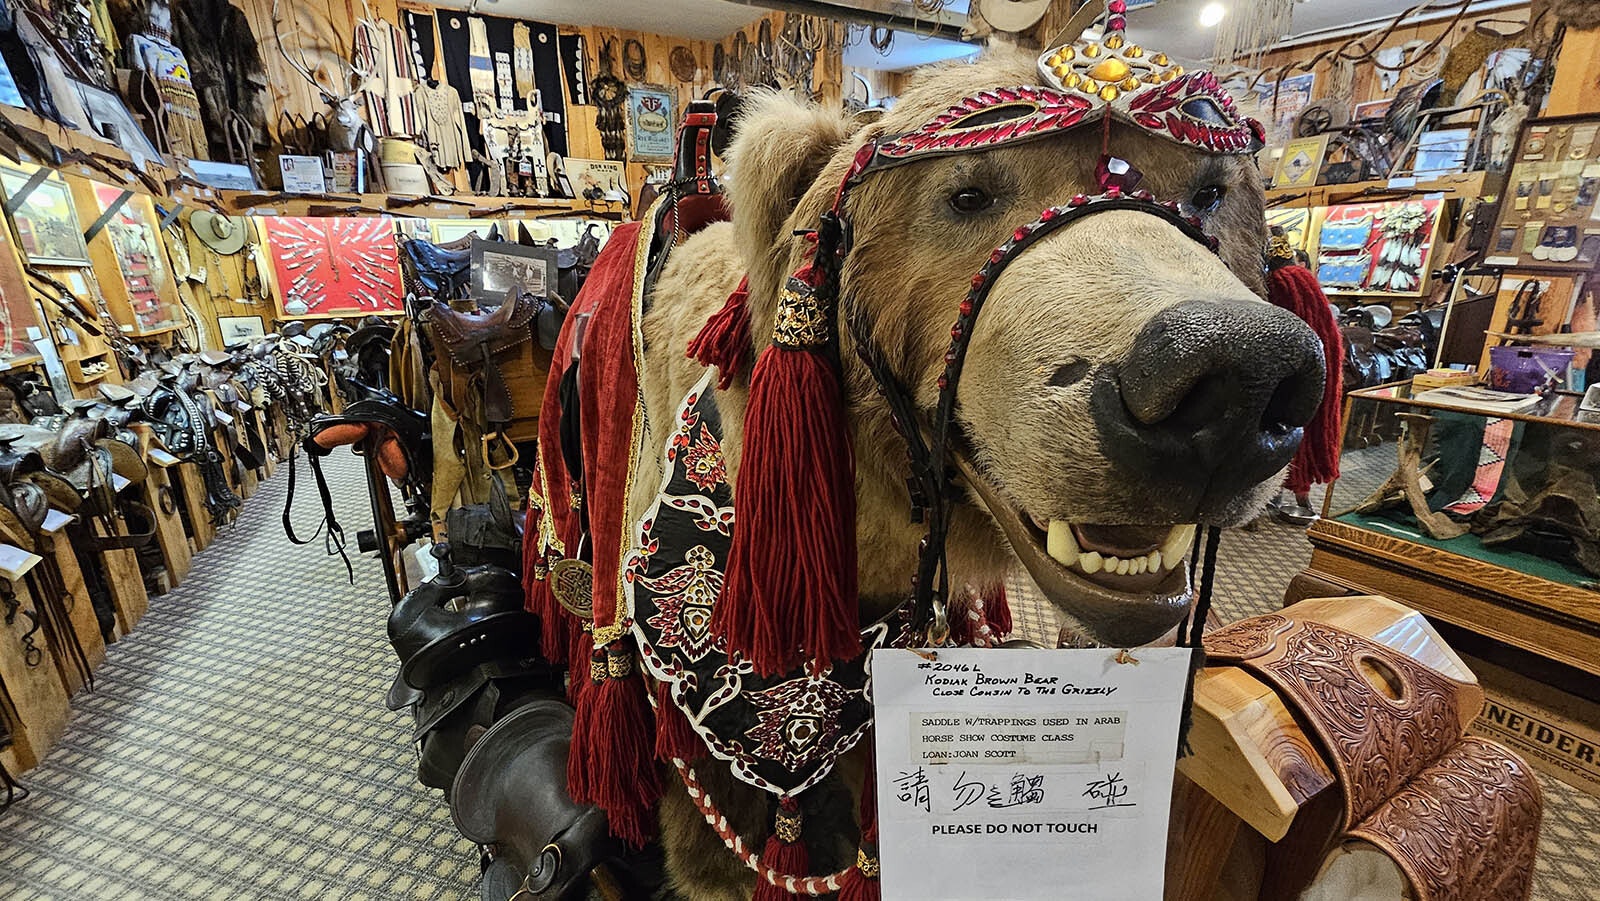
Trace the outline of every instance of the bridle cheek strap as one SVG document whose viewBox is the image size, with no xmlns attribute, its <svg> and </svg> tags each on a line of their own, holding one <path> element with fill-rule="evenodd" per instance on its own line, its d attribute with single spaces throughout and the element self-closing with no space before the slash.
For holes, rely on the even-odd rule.
<svg viewBox="0 0 1600 901">
<path fill-rule="evenodd" d="M 1064 205 L 1047 208 L 1034 221 L 1015 230 L 1007 241 L 996 248 L 972 279 L 966 297 L 961 301 L 938 382 L 939 398 L 930 416 L 917 406 L 912 394 L 890 368 L 886 356 L 874 341 L 868 315 L 860 304 L 847 305 L 847 318 L 857 351 L 889 406 L 893 424 L 907 444 L 912 475 L 908 481 L 913 521 L 925 523 L 928 531 L 919 548 L 919 563 L 912 583 L 913 604 L 912 629 L 919 633 L 932 627 L 928 640 L 941 641 L 947 631 L 944 610 L 949 594 L 945 549 L 951 509 L 963 496 L 954 488 L 949 446 L 955 427 L 957 391 L 977 318 L 1000 275 L 1028 249 L 1060 229 L 1098 213 L 1125 210 L 1156 216 L 1215 253 L 1218 240 L 1206 234 L 1199 218 L 1186 214 L 1179 204 L 1157 201 L 1150 192 L 1142 190 L 1125 193 L 1113 186 L 1100 195 L 1076 195 Z"/>
</svg>

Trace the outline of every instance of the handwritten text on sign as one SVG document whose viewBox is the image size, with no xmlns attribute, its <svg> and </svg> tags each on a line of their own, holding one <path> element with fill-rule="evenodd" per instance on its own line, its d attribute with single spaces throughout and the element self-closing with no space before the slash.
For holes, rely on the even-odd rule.
<svg viewBox="0 0 1600 901">
<path fill-rule="evenodd" d="M 875 650 L 873 662 L 882 883 L 885 899 L 1024 899 L 1061 897 L 1062 887 L 1105 901 L 1160 898 L 1178 727 L 1189 661 L 1188 649 L 1139 649 L 1136 664 L 1115 662 L 1116 651 L 941 649 L 934 661 L 904 650 Z M 982 866 L 944 866 L 955 860 L 983 862 Z"/>
</svg>

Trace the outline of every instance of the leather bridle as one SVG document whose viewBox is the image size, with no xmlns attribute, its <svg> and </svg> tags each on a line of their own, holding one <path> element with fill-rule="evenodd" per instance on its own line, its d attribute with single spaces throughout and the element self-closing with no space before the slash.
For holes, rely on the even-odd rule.
<svg viewBox="0 0 1600 901">
<path fill-rule="evenodd" d="M 1218 245 L 1197 217 L 1185 213 L 1181 204 L 1157 201 L 1149 191 L 1137 190 L 1126 194 L 1113 186 L 1100 195 L 1076 195 L 1065 204 L 1046 209 L 1033 221 L 1020 227 L 991 253 L 974 277 L 957 313 L 938 383 L 939 399 L 930 411 L 918 406 L 912 392 L 890 367 L 887 356 L 873 337 L 870 317 L 863 303 L 847 303 L 845 318 L 857 352 L 889 406 L 891 420 L 907 446 L 911 473 L 908 483 L 912 521 L 926 524 L 926 534 L 919 546 L 917 568 L 912 581 L 912 631 L 940 644 L 949 630 L 944 610 L 950 596 L 946 544 L 953 507 L 963 499 L 951 457 L 960 430 L 956 415 L 957 394 L 971 335 L 996 279 L 1026 251 L 1056 231 L 1095 214 L 1121 210 L 1150 214 L 1174 226 L 1184 235 L 1215 252 Z M 843 196 L 873 168 L 865 167 L 848 181 L 835 208 L 824 216 L 816 259 L 823 259 L 826 244 L 838 240 L 831 266 L 835 277 L 849 251 L 849 226 L 843 215 Z"/>
</svg>

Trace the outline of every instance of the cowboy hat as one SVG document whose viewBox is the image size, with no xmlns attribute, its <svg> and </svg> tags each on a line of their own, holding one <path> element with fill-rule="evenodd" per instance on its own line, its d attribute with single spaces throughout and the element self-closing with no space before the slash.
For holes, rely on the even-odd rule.
<svg viewBox="0 0 1600 901">
<path fill-rule="evenodd" d="M 1051 4 L 1051 0 L 982 0 L 979 10 L 982 18 L 998 31 L 1014 33 L 1021 32 L 1031 27 L 1041 19 Z"/>
<path fill-rule="evenodd" d="M 206 211 L 193 211 L 189 217 L 189 225 L 199 239 L 209 248 L 219 254 L 230 255 L 239 252 L 243 247 L 248 236 L 247 224 L 241 219 Z"/>
</svg>

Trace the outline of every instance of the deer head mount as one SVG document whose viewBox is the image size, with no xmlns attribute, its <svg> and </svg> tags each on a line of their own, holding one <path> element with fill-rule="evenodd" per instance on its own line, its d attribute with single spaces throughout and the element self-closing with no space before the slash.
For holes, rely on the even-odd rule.
<svg viewBox="0 0 1600 901">
<path fill-rule="evenodd" d="M 315 89 L 332 111 L 327 131 L 329 150 L 344 151 L 355 149 L 360 145 L 363 131 L 370 131 L 360 114 L 358 99 L 375 70 L 375 61 L 343 47 L 330 48 L 337 59 L 342 88 L 329 88 L 320 77 L 327 68 L 326 61 L 319 61 L 313 67 L 302 42 L 296 40 L 294 54 L 286 46 L 290 38 L 300 36 L 304 30 L 297 25 L 290 26 L 280 19 L 281 0 L 274 0 L 271 15 L 278 49 L 285 61 Z M 372 28 L 372 19 L 368 8 L 368 16 L 357 22 L 357 29 Z"/>
</svg>

